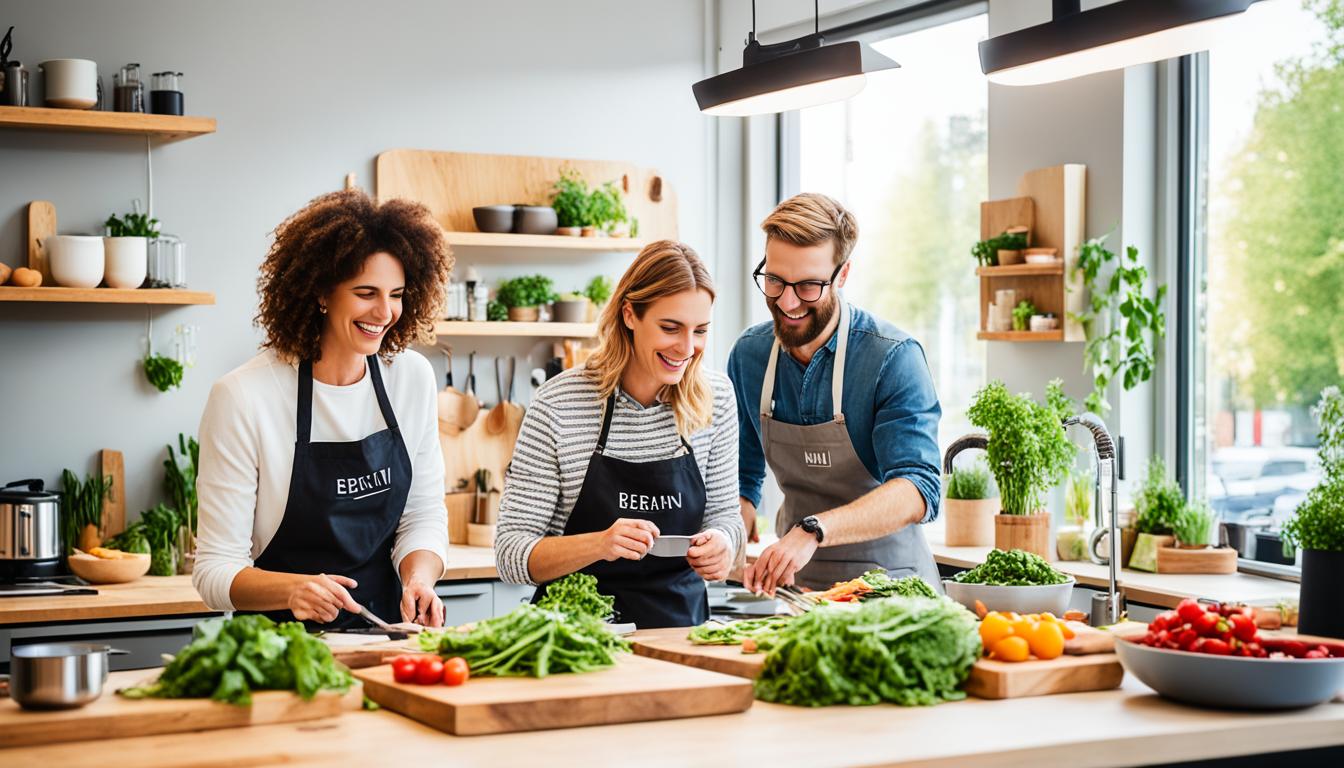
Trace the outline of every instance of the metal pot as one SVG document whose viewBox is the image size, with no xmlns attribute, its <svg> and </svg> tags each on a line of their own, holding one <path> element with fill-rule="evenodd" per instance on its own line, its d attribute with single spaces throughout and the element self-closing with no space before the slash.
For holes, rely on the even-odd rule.
<svg viewBox="0 0 1344 768">
<path fill-rule="evenodd" d="M 54 493 L 45 491 L 41 480 L 31 479 L 11 483 L 0 489 L 0 573 L 17 577 L 48 577 L 57 573 L 63 549 L 60 528 L 60 497 Z"/>
<path fill-rule="evenodd" d="M 98 698 L 108 677 L 110 654 L 124 654 L 128 652 L 96 644 L 69 643 L 17 645 L 11 650 L 10 695 L 20 706 L 29 709 L 63 709 L 80 707 Z"/>
</svg>

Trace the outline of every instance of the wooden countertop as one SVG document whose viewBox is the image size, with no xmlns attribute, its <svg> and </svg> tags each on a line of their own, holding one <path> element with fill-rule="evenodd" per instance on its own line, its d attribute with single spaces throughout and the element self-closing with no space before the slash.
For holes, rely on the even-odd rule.
<svg viewBox="0 0 1344 768">
<path fill-rule="evenodd" d="M 452 737 L 385 710 L 347 713 L 341 718 L 297 724 L 121 739 L 92 748 L 93 742 L 0 751 L 0 763 L 9 766 L 106 766 L 108 753 L 133 760 L 138 767 L 197 765 L 348 764 L 376 755 L 396 755 L 399 763 L 440 762 L 448 755 L 454 765 L 490 767 L 536 762 L 540 754 L 552 766 L 629 766 L 634 758 L 643 766 L 740 765 L 874 766 L 907 765 L 967 767 L 1036 764 L 1084 768 L 1156 761 L 1175 762 L 1344 744 L 1344 704 L 1325 704 L 1305 710 L 1276 713 L 1223 712 L 1195 709 L 1164 700 L 1130 677 L 1120 690 L 994 701 L 974 699 L 925 708 L 888 706 L 805 709 L 756 702 L 745 714 L 492 736 Z"/>
<path fill-rule="evenodd" d="M 128 583 L 96 586 L 100 594 L 92 595 L 14 597 L 0 597 L 0 626 L 23 624 L 154 617 L 214 613 L 201 600 L 191 583 L 191 576 L 147 577 Z M 495 579 L 497 574 L 493 547 L 452 546 L 449 550 L 449 563 L 442 580 Z"/>
</svg>

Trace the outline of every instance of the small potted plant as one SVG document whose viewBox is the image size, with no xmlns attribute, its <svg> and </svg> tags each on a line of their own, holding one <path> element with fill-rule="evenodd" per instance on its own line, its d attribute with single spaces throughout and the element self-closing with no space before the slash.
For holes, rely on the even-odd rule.
<svg viewBox="0 0 1344 768">
<path fill-rule="evenodd" d="M 1087 559 L 1088 523 L 1091 517 L 1094 486 L 1094 475 L 1089 471 L 1078 470 L 1071 473 L 1066 482 L 1065 489 L 1065 524 L 1057 532 L 1056 539 L 1058 556 L 1061 560 L 1076 561 Z"/>
<path fill-rule="evenodd" d="M 104 253 L 105 264 L 104 279 L 110 288 L 139 288 L 145 281 L 148 271 L 148 245 L 150 240 L 159 236 L 158 220 L 150 218 L 148 214 L 139 212 L 139 199 L 133 202 L 134 211 L 120 218 L 111 214 L 105 222 Z"/>
<path fill-rule="evenodd" d="M 963 546 L 986 547 L 994 544 L 994 517 L 1000 507 L 999 498 L 992 493 L 990 473 L 984 465 L 978 463 L 970 467 L 955 469 L 945 479 L 946 498 L 942 515 L 945 521 L 945 545 L 950 546 Z"/>
<path fill-rule="evenodd" d="M 1319 452 L 1324 479 L 1308 492 L 1307 498 L 1283 527 L 1282 535 L 1286 545 L 1303 550 L 1298 628 L 1301 633 L 1344 638 L 1344 592 L 1339 588 L 1344 582 L 1344 395 L 1336 385 L 1324 390 L 1313 414 L 1319 421 Z"/>
<path fill-rule="evenodd" d="M 1033 302 L 1027 299 L 1022 299 L 1012 310 L 1012 323 L 1014 331 L 1027 331 L 1032 316 L 1036 314 L 1037 310 Z"/>
<path fill-rule="evenodd" d="M 555 210 L 557 219 L 556 235 L 579 236 L 583 225 L 587 222 L 590 193 L 588 186 L 573 168 L 566 168 L 561 170 L 560 178 L 554 183 L 551 205 Z"/>
<path fill-rule="evenodd" d="M 481 468 L 475 472 L 475 511 L 471 520 L 468 524 L 468 544 L 472 546 L 493 547 L 501 494 L 500 489 L 492 486 L 492 474 L 489 469 Z"/>
<path fill-rule="evenodd" d="M 538 320 L 540 307 L 553 301 L 554 296 L 552 279 L 539 274 L 529 276 L 519 277 L 504 281 L 499 286 L 496 299 L 507 308 L 508 319 L 512 321 L 533 322 Z"/>
<path fill-rule="evenodd" d="M 996 266 L 1020 263 L 1022 259 L 1022 252 L 1027 247 L 1029 230 L 1025 227 L 1018 226 L 1010 228 L 1002 233 L 976 243 L 971 250 L 972 255 L 981 266 Z"/>
<path fill-rule="evenodd" d="M 1156 572 L 1158 548 L 1175 546 L 1175 526 L 1177 518 L 1186 505 L 1183 493 L 1179 485 L 1167 476 L 1165 463 L 1160 456 L 1154 456 L 1149 462 L 1144 480 L 1134 500 L 1136 512 L 1135 527 L 1139 534 L 1127 566 L 1133 569 Z"/>
<path fill-rule="evenodd" d="M 995 547 L 1002 550 L 1022 549 L 1049 560 L 1054 555 L 1050 542 L 1050 515 L 1044 510 L 1045 494 L 1067 476 L 1075 457 L 1075 446 L 1066 436 L 1061 422 L 1074 413 L 1074 404 L 1063 392 L 1061 380 L 1055 379 L 1047 387 L 1045 404 L 1036 403 L 1029 394 L 1012 395 L 1001 381 L 993 381 L 978 391 L 967 413 L 971 423 L 987 431 L 988 463 L 1000 493 L 1001 511 L 995 518 Z"/>
<path fill-rule="evenodd" d="M 587 215 L 582 232 L 583 236 L 611 235 L 624 236 L 629 230 L 629 215 L 624 203 L 623 195 L 614 181 L 608 181 L 592 191 L 587 201 Z"/>
<path fill-rule="evenodd" d="M 1236 573 L 1238 552 L 1230 547 L 1218 547 L 1211 544 L 1216 517 L 1206 502 L 1187 502 L 1177 514 L 1173 523 L 1173 528 L 1177 543 L 1177 547 L 1160 547 L 1157 552 L 1157 573 L 1191 573 L 1224 574 Z"/>
<path fill-rule="evenodd" d="M 590 301 L 586 295 L 578 291 L 561 294 L 554 303 L 553 320 L 557 322 L 575 323 L 586 322 L 590 311 Z"/>
<path fill-rule="evenodd" d="M 601 312 L 612 294 L 613 288 L 610 279 L 602 275 L 597 275 L 590 280 L 584 290 L 584 294 L 590 302 L 588 322 L 596 321 L 596 315 Z"/>
</svg>

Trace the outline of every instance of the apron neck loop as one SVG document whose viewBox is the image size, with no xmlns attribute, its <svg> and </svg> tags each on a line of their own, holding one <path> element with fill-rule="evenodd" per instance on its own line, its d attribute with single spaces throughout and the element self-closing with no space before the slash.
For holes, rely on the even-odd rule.
<svg viewBox="0 0 1344 768">
<path fill-rule="evenodd" d="M 599 454 L 604 454 L 607 441 L 616 405 L 615 390 L 607 399 L 604 410 L 604 415 L 602 427 L 600 432 L 595 450 Z"/>
<path fill-rule="evenodd" d="M 312 369 L 313 365 L 311 360 L 303 360 L 299 366 L 296 418 L 296 439 L 299 443 L 308 444 L 311 439 L 313 381 Z M 376 355 L 370 355 L 365 359 L 380 411 L 388 429 L 393 430 L 398 429 L 398 424 L 383 382 Z"/>
<path fill-rule="evenodd" d="M 840 321 L 836 329 L 837 339 L 837 346 L 833 364 L 832 379 L 833 415 L 835 422 L 844 423 L 843 406 L 843 383 L 848 340 L 850 328 L 850 306 L 840 298 Z M 773 396 L 776 378 L 777 364 L 782 345 L 777 335 L 772 346 L 763 380 L 759 409 L 762 417 L 773 418 Z"/>
</svg>

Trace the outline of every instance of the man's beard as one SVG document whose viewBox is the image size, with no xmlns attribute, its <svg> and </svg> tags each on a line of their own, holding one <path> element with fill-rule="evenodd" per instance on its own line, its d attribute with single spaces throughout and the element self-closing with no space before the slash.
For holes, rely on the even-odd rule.
<svg viewBox="0 0 1344 768">
<path fill-rule="evenodd" d="M 778 299 L 768 299 L 768 307 L 772 315 L 776 335 L 784 346 L 790 348 L 798 348 L 806 345 L 817 339 L 824 331 L 837 310 L 838 306 L 833 293 L 828 292 L 826 301 L 807 305 L 808 315 L 803 325 L 799 326 L 785 325 L 783 312 L 776 306 Z"/>
</svg>

